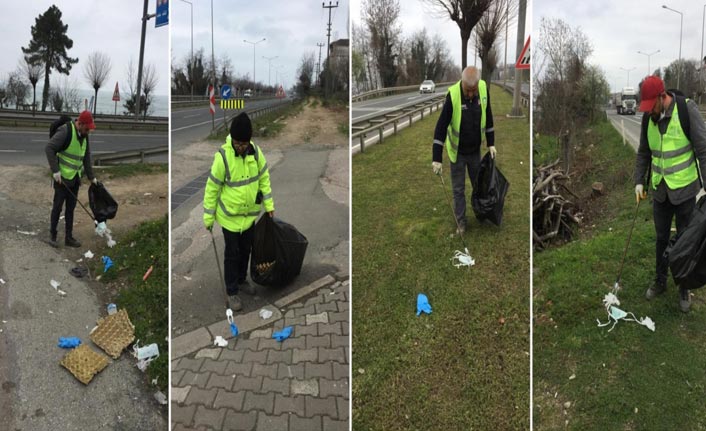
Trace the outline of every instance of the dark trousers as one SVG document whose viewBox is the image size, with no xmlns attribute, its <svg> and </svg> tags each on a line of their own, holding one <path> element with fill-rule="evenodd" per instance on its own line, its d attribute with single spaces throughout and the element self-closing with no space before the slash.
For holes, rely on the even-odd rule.
<svg viewBox="0 0 706 431">
<path fill-rule="evenodd" d="M 692 198 L 678 205 L 673 205 L 668 198 L 663 202 L 653 201 L 653 215 L 656 233 L 656 281 L 661 284 L 666 284 L 668 275 L 668 261 L 664 256 L 664 252 L 669 244 L 672 221 L 676 217 L 676 222 L 677 234 L 686 228 L 689 222 L 693 211 L 695 207 L 695 200 Z"/>
<path fill-rule="evenodd" d="M 77 202 L 76 197 L 78 194 L 80 186 L 80 182 L 76 181 L 73 186 L 66 186 L 63 184 L 54 183 L 54 194 L 53 203 L 50 220 L 50 234 L 54 239 L 57 235 L 57 229 L 60 215 L 65 202 L 65 238 L 72 238 L 74 212 Z"/>
<path fill-rule="evenodd" d="M 239 287 L 246 279 L 253 239 L 254 225 L 241 233 L 228 231 L 224 228 L 222 229 L 225 241 L 224 266 L 226 288 L 229 295 L 234 295 L 238 293 Z"/>
<path fill-rule="evenodd" d="M 450 163 L 450 171 L 453 195 L 454 203 L 454 213 L 459 224 L 464 227 L 466 226 L 466 206 L 465 185 L 466 173 L 470 179 L 472 187 L 476 187 L 478 173 L 481 161 L 480 152 L 472 154 L 458 154 L 457 159 L 455 163 Z"/>
</svg>

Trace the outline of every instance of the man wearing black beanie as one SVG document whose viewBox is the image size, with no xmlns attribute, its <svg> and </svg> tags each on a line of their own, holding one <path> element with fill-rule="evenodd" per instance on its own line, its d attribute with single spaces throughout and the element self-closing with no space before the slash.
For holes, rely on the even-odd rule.
<svg viewBox="0 0 706 431">
<path fill-rule="evenodd" d="M 246 287 L 246 278 L 253 238 L 253 227 L 263 205 L 270 217 L 274 217 L 274 205 L 271 189 L 269 172 L 265 158 L 259 147 L 252 143 L 252 123 L 244 111 L 234 118 L 231 124 L 230 133 L 224 144 L 215 155 L 204 193 L 204 211 L 203 220 L 206 228 L 211 232 L 215 220 L 221 225 L 225 241 L 224 263 L 226 288 L 228 295 L 232 296 L 231 307 L 236 311 L 241 309 L 242 305 L 238 295 L 240 287 Z"/>
</svg>

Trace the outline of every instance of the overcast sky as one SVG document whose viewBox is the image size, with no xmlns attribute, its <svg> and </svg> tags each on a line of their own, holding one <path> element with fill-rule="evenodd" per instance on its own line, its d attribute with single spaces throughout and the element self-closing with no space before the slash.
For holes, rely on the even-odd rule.
<svg viewBox="0 0 706 431">
<path fill-rule="evenodd" d="M 534 16 L 535 28 L 539 29 L 540 17 L 562 18 L 574 28 L 580 26 L 583 32 L 593 43 L 593 53 L 588 62 L 602 67 L 613 92 L 618 91 L 627 84 L 628 73 L 620 68 L 629 69 L 636 68 L 629 73 L 630 86 L 636 86 L 648 72 L 648 57 L 637 52 L 651 53 L 660 50 L 657 54 L 650 56 L 650 73 L 658 67 L 665 67 L 679 58 L 680 14 L 661 8 L 666 5 L 683 13 L 683 27 L 682 58 L 697 60 L 701 55 L 702 43 L 703 3 L 686 0 L 623 0 L 619 2 L 606 0 L 595 0 L 587 2 L 567 2 L 559 0 L 537 0 L 535 4 Z"/>
<path fill-rule="evenodd" d="M 328 10 L 322 7 L 322 1 L 304 0 L 291 1 L 283 0 L 234 1 L 222 0 L 213 0 L 214 49 L 216 60 L 226 53 L 231 60 L 236 76 L 253 75 L 253 45 L 243 41 L 247 40 L 253 42 L 266 38 L 264 42 L 258 43 L 255 48 L 255 80 L 267 84 L 270 78 L 274 86 L 277 66 L 284 77 L 285 87 L 294 84 L 294 76 L 305 53 L 315 53 L 315 58 L 318 62 L 319 49 L 316 43 L 323 43 L 322 64 L 326 54 Z M 182 66 L 191 53 L 191 6 L 180 0 L 171 0 L 172 61 Z M 211 11 L 210 2 L 193 0 L 193 38 L 194 52 L 203 47 L 207 57 L 211 57 Z M 348 0 L 338 2 L 339 7 L 331 10 L 332 22 L 331 42 L 348 37 Z M 262 57 L 279 57 L 271 61 L 271 79 L 268 61 Z"/>
<path fill-rule="evenodd" d="M 8 73 L 15 69 L 23 55 L 20 47 L 27 47 L 31 38 L 31 28 L 35 23 L 36 18 L 54 4 L 62 11 L 62 22 L 68 26 L 67 34 L 73 41 L 73 48 L 68 51 L 68 56 L 80 59 L 71 69 L 70 79 L 75 80 L 78 88 L 87 89 L 92 87 L 86 82 L 83 72 L 84 61 L 92 51 L 100 51 L 110 55 L 112 68 L 105 88 L 112 92 L 116 81 L 119 81 L 122 95 L 126 89 L 126 65 L 132 56 L 136 68 L 139 56 L 143 0 L 84 0 L 80 1 L 60 0 L 33 0 L 31 1 L 3 1 L 2 12 L 3 29 L 0 41 L 0 79 L 6 80 Z M 168 51 L 169 33 L 168 26 L 154 29 L 154 19 L 150 19 L 147 25 L 145 49 L 145 64 L 150 63 L 155 65 L 159 79 L 155 94 L 167 96 L 169 89 Z M 155 13 L 156 0 L 149 0 L 149 13 Z M 53 86 L 58 76 L 66 77 L 53 71 L 50 77 Z M 43 73 L 38 88 L 44 81 Z"/>
<path fill-rule="evenodd" d="M 409 36 L 426 27 L 429 37 L 439 33 L 446 42 L 455 65 L 461 66 L 461 41 L 459 29 L 455 22 L 451 21 L 447 18 L 435 18 L 427 4 L 421 0 L 399 0 L 401 10 L 399 22 L 402 28 L 402 35 Z M 509 63 L 514 63 L 517 58 L 515 53 L 516 49 L 516 25 L 517 19 L 515 18 L 509 27 L 508 32 L 509 43 L 507 53 Z M 358 26 L 361 22 L 361 0 L 351 0 L 351 20 Z M 534 0 L 527 0 L 527 13 L 525 25 L 525 38 L 531 34 L 532 26 L 531 11 Z M 474 56 L 477 51 L 472 47 L 473 36 L 469 39 L 468 58 L 468 65 L 474 65 Z M 500 63 L 504 62 L 505 46 L 505 32 L 503 31 L 498 42 L 501 56 Z M 480 59 L 477 59 L 477 66 L 480 66 Z"/>
</svg>

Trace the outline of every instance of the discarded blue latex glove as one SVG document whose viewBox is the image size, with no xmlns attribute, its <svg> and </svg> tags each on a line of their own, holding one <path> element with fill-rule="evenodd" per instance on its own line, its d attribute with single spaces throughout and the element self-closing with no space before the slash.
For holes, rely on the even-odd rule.
<svg viewBox="0 0 706 431">
<path fill-rule="evenodd" d="M 230 323 L 230 330 L 233 337 L 236 337 L 239 333 L 238 329 L 235 323 Z"/>
<path fill-rule="evenodd" d="M 107 272 L 108 269 L 113 266 L 113 263 L 111 259 L 107 256 L 103 256 L 102 259 L 103 264 L 104 262 L 104 273 Z"/>
<path fill-rule="evenodd" d="M 417 311 L 416 315 L 419 316 L 422 312 L 427 314 L 431 314 L 432 313 L 432 309 L 430 304 L 426 295 L 419 293 L 417 299 Z"/>
<path fill-rule="evenodd" d="M 279 343 L 290 337 L 291 334 L 293 330 L 293 326 L 289 326 L 284 328 L 280 331 L 274 332 L 272 338 L 276 339 Z"/>
<path fill-rule="evenodd" d="M 81 340 L 77 337 L 59 337 L 58 347 L 63 348 L 68 348 L 66 349 L 78 347 L 81 344 Z"/>
</svg>

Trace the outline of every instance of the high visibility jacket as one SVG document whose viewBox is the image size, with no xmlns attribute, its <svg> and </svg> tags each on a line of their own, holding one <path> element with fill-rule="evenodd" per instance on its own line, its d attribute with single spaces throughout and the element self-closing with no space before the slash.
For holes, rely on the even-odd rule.
<svg viewBox="0 0 706 431">
<path fill-rule="evenodd" d="M 274 211 L 274 204 L 271 192 L 270 178 L 266 160 L 259 147 L 251 142 L 248 151 L 244 157 L 238 155 L 232 145 L 230 136 L 228 136 L 225 143 L 215 155 L 209 176 L 206 185 L 203 204 L 204 210 L 203 220 L 206 227 L 211 226 L 215 220 L 223 227 L 232 232 L 243 232 L 252 226 L 260 213 L 263 204 L 267 212 Z M 258 191 L 262 193 L 262 203 L 256 203 Z"/>
<path fill-rule="evenodd" d="M 460 81 L 448 88 L 448 92 L 452 105 L 452 118 L 447 129 L 445 144 L 450 161 L 454 164 L 457 159 L 460 131 L 462 111 L 462 85 Z M 481 121 L 480 126 L 481 142 L 484 141 L 486 126 L 486 110 L 488 101 L 486 81 L 479 79 L 478 86 L 479 98 L 481 105 Z"/>
<path fill-rule="evenodd" d="M 65 150 L 57 153 L 59 168 L 62 177 L 68 180 L 73 179 L 77 174 L 80 179 L 83 172 L 83 163 L 87 145 L 82 145 L 78 138 L 78 134 L 72 121 L 66 124 L 69 128 L 66 133 L 71 133 L 71 142 Z"/>
<path fill-rule="evenodd" d="M 671 119 L 664 135 L 661 135 L 658 126 L 652 121 L 648 122 L 647 138 L 652 155 L 652 185 L 655 190 L 663 178 L 670 189 L 677 189 L 682 188 L 690 184 L 698 178 L 698 174 L 695 157 L 692 145 L 681 127 L 677 105 L 675 102 Z M 680 114 L 688 116 L 688 111 Z"/>
</svg>

